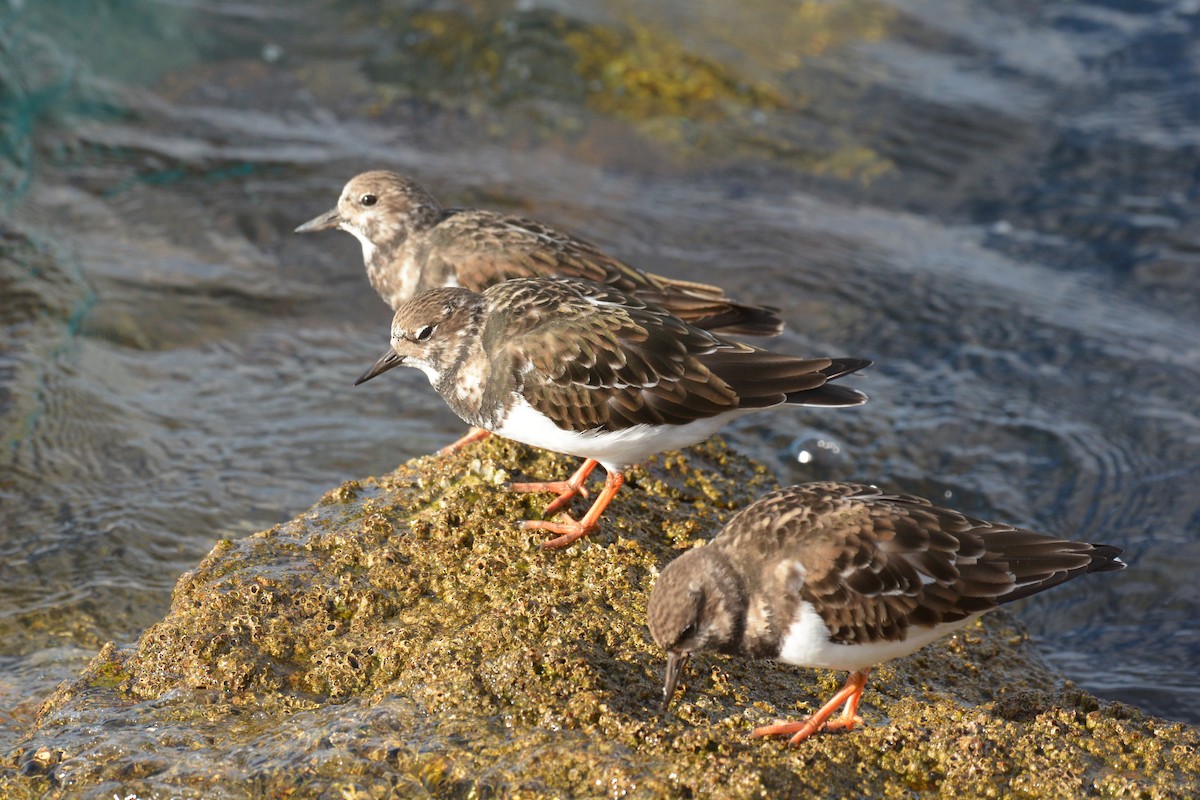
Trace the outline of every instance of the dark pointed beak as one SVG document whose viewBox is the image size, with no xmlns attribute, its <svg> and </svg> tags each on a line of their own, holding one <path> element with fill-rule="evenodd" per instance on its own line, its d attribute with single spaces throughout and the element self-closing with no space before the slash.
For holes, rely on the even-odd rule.
<svg viewBox="0 0 1200 800">
<path fill-rule="evenodd" d="M 338 227 L 342 220 L 336 207 L 310 220 L 295 228 L 294 233 L 305 233 L 326 230 Z"/>
<path fill-rule="evenodd" d="M 676 691 L 679 680 L 689 660 L 690 653 L 678 653 L 673 651 L 668 653 L 668 659 L 664 679 L 664 696 L 662 705 L 659 713 L 665 713 L 669 707 Z"/>
<path fill-rule="evenodd" d="M 403 357 L 396 354 L 393 350 L 389 350 L 373 364 L 370 368 L 357 378 L 353 385 L 357 386 L 393 368 L 401 365 L 404 361 Z"/>
</svg>

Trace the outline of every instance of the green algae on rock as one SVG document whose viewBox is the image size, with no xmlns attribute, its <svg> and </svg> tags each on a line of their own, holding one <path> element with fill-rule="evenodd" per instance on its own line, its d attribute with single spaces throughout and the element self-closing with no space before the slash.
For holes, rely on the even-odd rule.
<svg viewBox="0 0 1200 800">
<path fill-rule="evenodd" d="M 1200 792 L 1200 732 L 1071 690 L 1037 658 L 1014 620 L 1002 611 L 925 650 L 877 669 L 863 704 L 866 726 L 846 735 L 816 737 L 795 750 L 747 738 L 754 725 L 809 711 L 840 682 L 837 674 L 710 656 L 696 658 L 672 714 L 658 716 L 663 655 L 650 641 L 644 622 L 647 594 L 658 568 L 683 549 L 712 536 L 733 512 L 773 486 L 768 472 L 715 442 L 653 459 L 616 498 L 598 535 L 565 551 L 548 553 L 513 522 L 537 511 L 545 498 L 507 493 L 508 469 L 541 478 L 567 473 L 572 461 L 494 438 L 454 456 L 420 458 L 385 476 L 343 484 L 295 520 L 241 540 L 221 542 L 175 589 L 171 612 L 132 646 L 107 645 L 88 669 L 53 695 L 0 776 L 3 796 L 346 797 L 423 796 L 708 796 L 722 798 L 810 795 L 831 797 L 992 796 L 1058 797 L 1095 796 L 1191 797 Z"/>
<path fill-rule="evenodd" d="M 476 114 L 485 109 L 517 108 L 516 115 L 487 115 L 491 124 L 521 136 L 568 135 L 580 154 L 615 137 L 672 162 L 768 158 L 806 172 L 867 183 L 891 171 L 892 165 L 865 141 L 819 133 L 809 117 L 839 113 L 839 104 L 822 102 L 818 113 L 811 109 L 814 95 L 845 90 L 804 80 L 804 60 L 852 43 L 883 39 L 897 13 L 874 0 L 854 0 L 848 3 L 780 3 L 769 30 L 725 29 L 717 18 L 704 20 L 700 43 L 688 42 L 669 18 L 647 25 L 645 10 L 624 10 L 613 20 L 509 3 L 461 3 L 359 11 L 359 23 L 392 33 L 398 45 L 365 60 L 365 72 L 379 97 L 368 113 L 379 113 L 401 98 L 413 98 Z M 786 46 L 764 49 L 763 36 Z"/>
</svg>

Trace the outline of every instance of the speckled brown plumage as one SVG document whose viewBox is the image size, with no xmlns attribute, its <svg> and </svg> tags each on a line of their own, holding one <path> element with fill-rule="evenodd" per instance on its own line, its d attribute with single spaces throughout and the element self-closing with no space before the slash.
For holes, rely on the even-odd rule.
<svg viewBox="0 0 1200 800">
<path fill-rule="evenodd" d="M 664 308 L 699 327 L 731 335 L 776 336 L 783 328 L 777 309 L 732 301 L 719 287 L 669 278 L 638 270 L 609 255 L 592 244 L 532 219 L 486 210 L 445 208 L 426 190 L 410 179 L 387 170 L 361 173 L 346 184 L 335 208 L 296 228 L 299 233 L 340 227 L 356 236 L 363 245 L 364 259 L 371 284 L 392 308 L 426 290 L 446 286 L 460 286 L 477 292 L 510 278 L 557 276 L 582 278 L 605 284 Z"/>
<path fill-rule="evenodd" d="M 851 483 L 813 483 L 784 489 L 761 498 L 734 517 L 709 545 L 685 553 L 666 567 L 653 588 L 648 614 L 652 636 L 670 653 L 667 702 L 689 653 L 701 650 L 779 659 L 794 664 L 851 670 L 851 690 L 806 722 L 760 729 L 760 735 L 795 734 L 794 744 L 822 727 L 838 703 L 848 706 L 835 727 L 850 728 L 867 673 L 875 663 L 909 653 L 1001 604 L 1039 592 L 1085 573 L 1124 569 L 1120 548 L 1061 539 L 1007 525 L 983 521 L 911 496 Z"/>
</svg>

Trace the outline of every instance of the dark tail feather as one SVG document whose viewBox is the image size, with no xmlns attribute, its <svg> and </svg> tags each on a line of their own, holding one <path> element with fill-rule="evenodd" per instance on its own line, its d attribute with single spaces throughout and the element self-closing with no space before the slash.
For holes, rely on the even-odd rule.
<svg viewBox="0 0 1200 800">
<path fill-rule="evenodd" d="M 832 360 L 831 365 L 820 372 L 825 375 L 827 380 L 831 381 L 866 368 L 872 365 L 874 361 L 858 358 L 837 358 Z"/>
<path fill-rule="evenodd" d="M 1082 556 L 1091 559 L 1086 565 L 1072 567 L 1065 564 L 1055 564 L 1051 559 L 1044 557 L 1031 559 L 1023 563 L 1020 558 L 1010 560 L 1009 567 L 1017 573 L 1019 584 L 1012 590 L 996 599 L 998 603 L 1005 603 L 1024 598 L 1086 573 L 1120 571 L 1127 565 L 1117 557 L 1123 552 L 1121 548 L 1109 545 L 1094 545 L 1076 542 L 1059 542 L 1063 548 L 1073 548 L 1073 552 L 1063 550 L 1062 558 L 1068 560 Z M 1022 530 L 1013 533 L 1029 533 Z M 1055 544 L 1051 539 L 1048 544 Z"/>
<path fill-rule="evenodd" d="M 845 407 L 861 405 L 867 402 L 868 396 L 860 391 L 844 387 L 827 384 L 817 389 L 794 393 L 787 395 L 786 403 L 792 405 L 827 407 Z"/>
<path fill-rule="evenodd" d="M 1110 545 L 1099 545 L 1093 544 L 1090 554 L 1093 559 L 1086 572 L 1101 572 L 1118 571 L 1126 568 L 1127 564 L 1118 557 L 1124 552 L 1123 548 Z"/>
<path fill-rule="evenodd" d="M 694 320 L 692 324 L 723 336 L 740 336 L 771 337 L 780 335 L 785 325 L 779 315 L 779 310 L 768 306 L 755 306 L 730 303 L 727 310 Z"/>
<path fill-rule="evenodd" d="M 869 360 L 853 358 L 833 359 L 829 367 L 820 371 L 825 377 L 827 382 L 818 388 L 786 394 L 786 403 L 796 405 L 835 407 L 842 407 L 860 405 L 866 402 L 868 398 L 864 393 L 850 388 L 832 384 L 832 381 L 870 366 L 873 362 Z"/>
<path fill-rule="evenodd" d="M 690 324 L 723 336 L 778 336 L 785 327 L 778 308 L 741 303 L 725 298 L 720 288 L 672 281 L 670 287 L 673 291 L 659 291 L 639 290 L 636 294 L 639 299 L 662 307 Z"/>
</svg>

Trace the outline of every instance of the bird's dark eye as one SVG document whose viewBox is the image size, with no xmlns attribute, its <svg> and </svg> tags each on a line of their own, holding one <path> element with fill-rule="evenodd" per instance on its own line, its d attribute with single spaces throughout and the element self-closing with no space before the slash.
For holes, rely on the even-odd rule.
<svg viewBox="0 0 1200 800">
<path fill-rule="evenodd" d="M 434 326 L 427 325 L 418 330 L 415 336 L 415 341 L 421 342 L 430 338 L 434 331 Z"/>
<path fill-rule="evenodd" d="M 697 627 L 695 621 L 687 625 L 680 633 L 677 641 L 683 641 L 691 637 L 696 633 Z"/>
<path fill-rule="evenodd" d="M 375 205 L 378 201 L 377 196 L 368 192 L 367 194 L 362 195 L 359 201 L 361 205 L 369 207 Z"/>
</svg>

